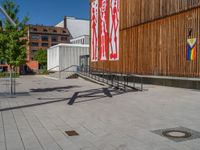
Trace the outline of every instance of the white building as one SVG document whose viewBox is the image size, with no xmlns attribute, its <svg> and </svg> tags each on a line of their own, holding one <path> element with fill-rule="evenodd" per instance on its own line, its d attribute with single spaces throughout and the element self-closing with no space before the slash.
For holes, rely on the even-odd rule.
<svg viewBox="0 0 200 150">
<path fill-rule="evenodd" d="M 47 61 L 47 66 L 48 70 L 53 71 L 60 71 L 72 66 L 72 65 L 76 65 L 79 66 L 83 64 L 80 64 L 80 57 L 82 56 L 89 55 L 89 45 L 73 44 L 59 44 L 49 48 L 47 54 L 48 52 Z M 67 70 L 70 71 L 72 70 Z"/>
<path fill-rule="evenodd" d="M 74 17 L 65 17 L 64 20 L 57 24 L 56 27 L 60 27 L 67 28 L 69 31 L 73 39 L 83 36 L 89 36 L 90 31 L 89 29 L 90 25 L 90 21 L 89 20 L 79 19 L 78 19 Z"/>
<path fill-rule="evenodd" d="M 78 37 L 70 40 L 70 43 L 75 44 L 89 44 L 90 41 L 89 36 L 90 35 L 84 35 L 79 37 Z"/>
</svg>

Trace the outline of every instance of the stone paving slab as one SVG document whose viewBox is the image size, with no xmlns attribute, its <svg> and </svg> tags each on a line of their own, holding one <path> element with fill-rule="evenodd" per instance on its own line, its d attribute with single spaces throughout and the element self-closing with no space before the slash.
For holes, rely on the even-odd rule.
<svg viewBox="0 0 200 150">
<path fill-rule="evenodd" d="M 152 131 L 163 129 L 172 128 L 182 126 L 200 132 L 200 122 L 199 118 L 200 110 L 200 91 L 196 90 L 174 88 L 149 85 L 145 85 L 145 92 L 133 92 L 123 93 L 119 91 L 111 91 L 112 97 L 108 97 L 101 93 L 93 92 L 107 87 L 88 82 L 82 79 L 58 80 L 47 79 L 42 76 L 23 76 L 17 80 L 17 90 L 18 94 L 16 98 L 0 97 L 0 150 L 90 150 L 170 150 L 199 150 L 200 144 L 200 139 L 196 139 L 179 143 L 174 142 L 153 133 Z M 91 95 L 78 98 L 72 106 L 67 105 L 69 100 L 75 92 L 86 93 Z M 80 135 L 76 137 L 70 137 L 64 133 L 69 130 L 76 130 Z"/>
</svg>

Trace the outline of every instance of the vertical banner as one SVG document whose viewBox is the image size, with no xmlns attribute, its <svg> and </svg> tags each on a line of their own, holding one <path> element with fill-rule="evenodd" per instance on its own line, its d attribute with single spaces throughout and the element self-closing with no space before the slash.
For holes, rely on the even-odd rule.
<svg viewBox="0 0 200 150">
<path fill-rule="evenodd" d="M 187 42 L 187 56 L 186 57 L 188 61 L 191 61 L 196 60 L 197 46 L 197 39 L 195 38 L 191 38 L 193 39 L 188 39 Z"/>
<path fill-rule="evenodd" d="M 94 62 L 98 61 L 98 14 L 99 16 L 98 9 L 98 0 L 93 0 L 91 4 L 91 61 Z"/>
<path fill-rule="evenodd" d="M 99 4 L 100 16 L 100 21 L 99 19 L 100 23 L 99 22 L 100 26 L 100 30 L 99 34 L 100 38 L 100 56 L 99 56 L 101 61 L 105 61 L 108 60 L 108 56 L 109 42 L 109 37 L 108 33 L 109 29 L 109 0 L 99 0 Z"/>
<path fill-rule="evenodd" d="M 109 60 L 119 60 L 119 25 L 120 21 L 119 23 L 120 13 L 120 0 L 110 0 L 110 21 L 109 34 L 110 32 L 109 39 Z"/>
</svg>

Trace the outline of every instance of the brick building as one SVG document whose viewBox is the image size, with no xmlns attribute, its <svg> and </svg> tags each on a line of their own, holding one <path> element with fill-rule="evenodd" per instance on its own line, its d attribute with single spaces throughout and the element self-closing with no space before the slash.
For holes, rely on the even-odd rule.
<svg viewBox="0 0 200 150">
<path fill-rule="evenodd" d="M 69 43 L 71 38 L 72 38 L 67 28 L 49 26 L 37 25 L 29 25 L 28 28 L 28 32 L 27 37 L 28 41 L 27 52 L 27 56 L 26 61 L 27 61 L 26 65 L 23 66 L 21 70 L 22 70 L 23 73 L 32 72 L 37 72 L 39 68 L 39 66 L 38 62 L 34 61 L 33 58 L 38 49 L 41 49 L 46 50 L 50 47 L 56 45 L 60 43 Z"/>
</svg>

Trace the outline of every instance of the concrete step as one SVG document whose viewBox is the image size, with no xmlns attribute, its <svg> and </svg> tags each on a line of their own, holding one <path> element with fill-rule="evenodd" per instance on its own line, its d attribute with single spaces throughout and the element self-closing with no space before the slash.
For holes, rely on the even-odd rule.
<svg viewBox="0 0 200 150">
<path fill-rule="evenodd" d="M 54 72 L 56 73 L 52 73 L 47 76 L 49 78 L 50 78 L 54 79 L 52 78 L 57 79 L 63 79 L 76 78 L 77 76 L 75 72 L 60 72 L 62 73 L 58 72 Z"/>
</svg>

